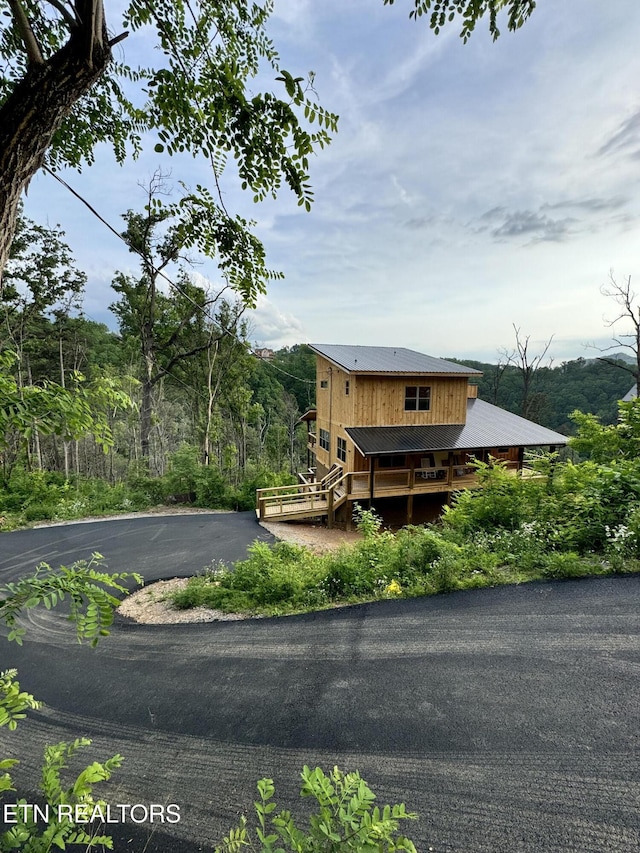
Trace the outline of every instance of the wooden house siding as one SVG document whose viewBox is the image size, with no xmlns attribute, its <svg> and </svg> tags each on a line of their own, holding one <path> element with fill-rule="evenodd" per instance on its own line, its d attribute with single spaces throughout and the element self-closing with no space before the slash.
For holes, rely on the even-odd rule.
<svg viewBox="0 0 640 853">
<path fill-rule="evenodd" d="M 367 426 L 388 426 L 434 424 L 460 424 L 466 422 L 467 377 L 403 376 L 355 375 L 352 383 L 354 387 L 352 405 L 353 416 L 350 425 Z M 405 395 L 407 386 L 430 386 L 430 407 L 428 411 L 405 411 Z"/>
</svg>

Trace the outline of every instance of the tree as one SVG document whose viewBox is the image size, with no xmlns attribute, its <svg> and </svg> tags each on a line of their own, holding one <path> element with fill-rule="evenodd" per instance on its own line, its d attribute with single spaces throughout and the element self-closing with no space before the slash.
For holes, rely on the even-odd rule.
<svg viewBox="0 0 640 853">
<path fill-rule="evenodd" d="M 2 323 L 3 331 L 17 357 L 18 380 L 21 385 L 26 375 L 31 375 L 31 365 L 27 357 L 29 348 L 33 351 L 38 338 L 46 339 L 46 335 L 39 335 L 43 320 L 53 315 L 63 319 L 73 307 L 78 309 L 86 282 L 86 275 L 76 268 L 70 248 L 63 240 L 64 234 L 59 228 L 52 229 L 37 224 L 21 214 L 18 219 L 16 234 L 0 288 L 0 306 L 3 312 Z"/>
<path fill-rule="evenodd" d="M 251 232 L 251 223 L 226 211 L 220 182 L 228 154 L 234 159 L 243 188 L 252 191 L 255 201 L 277 193 L 284 181 L 308 210 L 313 197 L 307 175 L 309 154 L 330 141 L 329 133 L 336 129 L 337 118 L 316 103 L 312 75 L 307 84 L 280 67 L 278 55 L 264 28 L 273 4 L 271 0 L 260 3 L 243 0 L 194 0 L 185 4 L 166 0 L 130 0 L 117 35 L 110 35 L 103 0 L 0 0 L 0 58 L 3 66 L 0 75 L 0 276 L 6 263 L 21 196 L 33 175 L 44 165 L 54 169 L 91 163 L 96 144 L 109 141 L 119 162 L 141 150 L 143 136 L 156 137 L 156 151 L 170 155 L 186 151 L 205 159 L 212 169 L 211 189 L 199 185 L 170 206 L 181 223 L 184 244 L 217 258 L 230 283 L 251 304 L 272 274 L 266 269 L 262 244 Z M 141 30 L 154 31 L 157 61 L 136 68 L 113 59 L 112 48 L 130 33 Z M 254 93 L 250 87 L 261 66 L 267 68 L 283 88 L 283 98 L 270 91 Z"/>
<path fill-rule="evenodd" d="M 11 353 L 0 352 L 0 457 L 4 482 L 6 482 L 20 449 L 28 450 L 28 443 L 34 433 L 61 435 L 66 441 L 91 433 L 106 451 L 112 442 L 112 436 L 107 414 L 112 407 L 128 408 L 132 405 L 129 397 L 119 389 L 117 382 L 107 379 L 86 383 L 82 374 L 74 373 L 67 388 L 51 382 L 20 387 L 11 373 L 13 357 Z"/>
<path fill-rule="evenodd" d="M 544 345 L 542 350 L 537 356 L 532 356 L 529 350 L 530 336 L 521 336 L 520 328 L 513 324 L 516 341 L 516 348 L 511 352 L 502 351 L 501 355 L 505 356 L 507 363 L 513 365 L 519 373 L 521 380 L 522 392 L 521 413 L 523 417 L 531 419 L 538 419 L 543 400 L 540 395 L 534 393 L 541 366 L 553 340 L 553 334 Z"/>
<path fill-rule="evenodd" d="M 570 418 L 577 426 L 577 435 L 570 440 L 570 446 L 580 454 L 601 465 L 609 465 L 616 460 L 623 459 L 637 462 L 640 446 L 640 397 L 630 401 L 618 403 L 618 422 L 613 425 L 602 425 L 599 418 L 591 414 L 586 414 L 577 410 L 571 413 Z"/>
<path fill-rule="evenodd" d="M 630 350 L 633 356 L 633 362 L 628 364 L 623 359 L 600 356 L 599 360 L 619 368 L 631 374 L 634 379 L 636 390 L 640 388 L 640 303 L 636 294 L 631 287 L 631 276 L 629 276 L 621 283 L 617 281 L 612 273 L 610 273 L 610 284 L 601 286 L 601 293 L 610 298 L 619 306 L 619 313 L 614 319 L 605 321 L 607 326 L 612 327 L 620 321 L 626 322 L 630 327 L 630 331 L 613 336 L 614 344 L 600 352 L 622 347 Z"/>
</svg>

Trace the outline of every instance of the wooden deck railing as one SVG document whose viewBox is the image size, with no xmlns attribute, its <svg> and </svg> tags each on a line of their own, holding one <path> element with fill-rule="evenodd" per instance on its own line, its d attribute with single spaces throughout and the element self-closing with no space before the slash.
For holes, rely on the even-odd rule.
<svg viewBox="0 0 640 853">
<path fill-rule="evenodd" d="M 367 499 L 371 493 L 369 472 L 344 472 L 337 466 L 320 481 L 307 481 L 303 476 L 297 485 L 266 488 L 257 490 L 257 506 L 260 520 L 278 515 L 301 516 L 306 512 L 310 515 L 330 514 L 345 500 Z M 479 485 L 475 467 L 468 465 L 452 465 L 431 468 L 380 470 L 374 472 L 374 497 L 441 492 L 471 487 Z M 517 462 L 507 462 L 505 468 L 515 474 L 521 472 Z"/>
</svg>

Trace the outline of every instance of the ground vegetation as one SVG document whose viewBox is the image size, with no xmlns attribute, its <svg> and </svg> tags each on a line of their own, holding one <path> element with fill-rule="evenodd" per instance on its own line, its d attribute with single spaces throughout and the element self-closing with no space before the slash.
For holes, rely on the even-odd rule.
<svg viewBox="0 0 640 853">
<path fill-rule="evenodd" d="M 574 413 L 579 429 L 575 442 L 584 460 L 559 462 L 556 454 L 544 454 L 530 460 L 535 476 L 514 476 L 498 462 L 474 463 L 482 488 L 457 492 L 439 524 L 405 527 L 396 532 L 385 530 L 374 509 L 358 509 L 356 524 L 363 534 L 363 541 L 320 556 L 304 547 L 285 542 L 253 544 L 248 559 L 230 567 L 217 567 L 191 579 L 187 587 L 174 595 L 173 602 L 179 608 L 206 606 L 224 611 L 276 615 L 386 598 L 410 597 L 528 581 L 584 577 L 640 571 L 640 464 L 637 451 L 640 433 L 640 402 L 622 403 L 618 424 L 604 427 L 592 416 Z"/>
</svg>

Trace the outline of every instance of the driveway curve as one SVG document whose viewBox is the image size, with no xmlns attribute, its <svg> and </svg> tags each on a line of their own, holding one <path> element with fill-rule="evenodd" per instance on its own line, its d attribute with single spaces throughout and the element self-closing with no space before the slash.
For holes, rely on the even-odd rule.
<svg viewBox="0 0 640 853">
<path fill-rule="evenodd" d="M 92 737 L 86 760 L 121 752 L 127 759 L 110 789 L 110 799 L 122 803 L 179 803 L 180 824 L 118 828 L 116 849 L 166 853 L 209 850 L 253 800 L 255 779 L 273 776 L 281 805 L 295 808 L 298 772 L 304 763 L 360 770 L 383 802 L 405 802 L 421 819 L 405 829 L 420 850 L 453 853 L 632 851 L 640 849 L 640 724 L 640 577 L 631 577 L 508 587 L 405 601 L 390 601 L 282 619 L 149 627 L 118 620 L 112 634 L 95 650 L 77 645 L 62 613 L 39 611 L 30 616 L 31 629 L 24 647 L 2 646 L 2 667 L 18 666 L 23 686 L 47 703 L 14 733 L 2 732 L 2 753 L 22 757 L 19 780 L 26 791 L 34 788 L 43 744 L 83 736 Z M 148 580 L 192 573 L 213 560 L 239 558 L 254 537 L 269 538 L 249 513 L 131 520 L 24 531 L 0 536 L 0 583 L 25 572 L 39 559 L 65 563 L 99 549 L 111 570 L 140 569 Z"/>
</svg>

